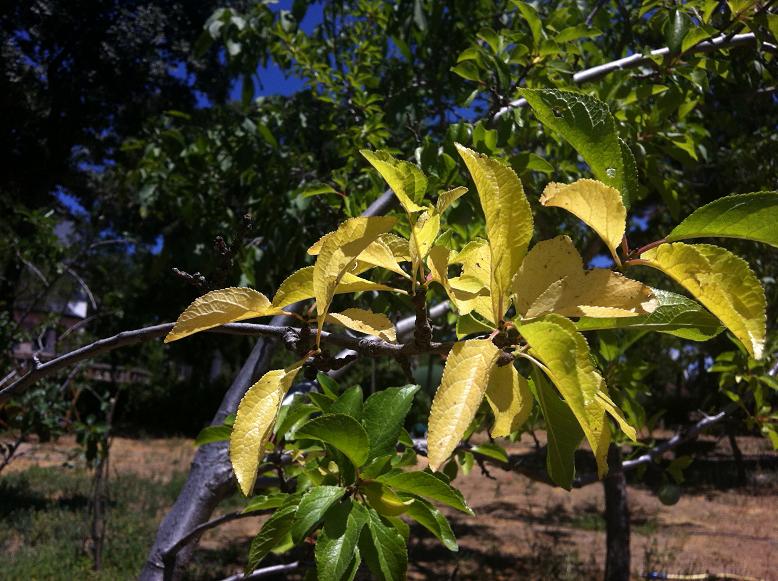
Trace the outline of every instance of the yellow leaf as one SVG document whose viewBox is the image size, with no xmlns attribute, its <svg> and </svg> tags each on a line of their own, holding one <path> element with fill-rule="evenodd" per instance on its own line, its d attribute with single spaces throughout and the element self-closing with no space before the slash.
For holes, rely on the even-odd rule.
<svg viewBox="0 0 778 581">
<path fill-rule="evenodd" d="M 658 304 L 650 287 L 607 269 L 583 270 L 583 261 L 568 236 L 558 236 L 552 239 L 540 242 L 533 247 L 527 255 L 513 283 L 517 312 L 528 318 L 535 318 L 549 311 L 569 317 L 625 317 L 651 313 Z"/>
<path fill-rule="evenodd" d="M 272 301 L 273 307 L 283 307 L 301 301 L 310 299 L 314 297 L 313 280 L 314 266 L 301 268 L 285 279 L 277 291 Z M 369 291 L 381 291 L 404 292 L 354 275 L 350 273 L 345 273 L 335 290 L 335 294 L 342 294 Z"/>
<path fill-rule="evenodd" d="M 425 260 L 432 246 L 440 231 L 440 214 L 434 211 L 426 211 L 419 216 L 417 221 L 413 224 L 410 245 L 410 251 L 411 257 L 415 265 Z"/>
<path fill-rule="evenodd" d="M 251 494 L 255 481 L 258 467 L 284 397 L 304 361 L 300 361 L 285 370 L 272 370 L 268 372 L 246 392 L 239 405 L 230 438 L 229 456 L 242 493 L 247 496 Z"/>
<path fill-rule="evenodd" d="M 362 251 L 379 236 L 391 229 L 395 221 L 393 217 L 359 217 L 347 220 L 329 237 L 324 241 L 314 266 L 313 283 L 314 295 L 316 299 L 318 320 L 320 330 L 336 289 L 344 275 Z"/>
<path fill-rule="evenodd" d="M 637 442 L 637 434 L 635 428 L 628 423 L 621 411 L 611 399 L 608 394 L 604 382 L 601 385 L 600 390 L 596 395 L 597 399 L 601 402 L 605 409 L 616 421 L 621 429 L 633 442 Z"/>
<path fill-rule="evenodd" d="M 573 322 L 559 315 L 549 315 L 533 322 L 519 324 L 519 331 L 531 348 L 530 354 L 539 359 L 545 366 L 544 370 L 561 394 L 580 424 L 598 463 L 598 472 L 602 476 L 607 470 L 607 449 L 601 450 L 605 437 L 602 432 L 610 429 L 605 419 L 605 407 L 597 396 L 604 381 L 592 364 L 589 348 L 585 338 L 576 330 Z"/>
<path fill-rule="evenodd" d="M 649 287 L 639 282 L 607 269 L 594 269 L 575 275 L 571 275 L 552 284 L 532 305 L 526 312 L 526 318 L 534 318 L 550 311 L 567 317 L 627 317 L 648 314 L 654 311 L 658 303 Z"/>
<path fill-rule="evenodd" d="M 475 416 L 487 388 L 490 372 L 497 360 L 500 350 L 489 340 L 469 340 L 454 344 L 448 356 L 440 385 L 434 397 L 429 417 L 428 450 L 429 465 L 433 471 L 438 469 L 452 453 Z"/>
<path fill-rule="evenodd" d="M 358 308 L 349 308 L 340 313 L 331 313 L 327 315 L 327 322 L 339 324 L 356 331 L 377 337 L 388 342 L 396 342 L 396 330 L 393 324 L 386 315 Z"/>
<path fill-rule="evenodd" d="M 621 194 L 618 190 L 599 181 L 590 179 L 582 179 L 570 184 L 549 183 L 546 187 L 540 199 L 542 205 L 562 208 L 576 216 L 592 228 L 605 243 L 617 264 L 620 264 L 616 250 L 620 245 L 626 229 L 626 209 L 623 203 Z"/>
<path fill-rule="evenodd" d="M 457 148 L 469 170 L 477 189 L 486 220 L 486 228 L 491 258 L 491 276 L 489 288 L 491 293 L 493 316 L 495 322 L 502 320 L 507 309 L 512 280 L 519 268 L 533 234 L 533 220 L 531 210 L 520 180 L 511 168 L 496 160 L 488 158 L 458 144 Z"/>
<path fill-rule="evenodd" d="M 164 343 L 175 341 L 201 331 L 213 328 L 228 323 L 257 317 L 270 316 L 281 314 L 282 310 L 273 306 L 264 294 L 249 288 L 233 287 L 209 292 L 193 301 L 179 317 L 173 328 L 165 338 Z"/>
<path fill-rule="evenodd" d="M 394 257 L 398 262 L 410 262 L 411 260 L 409 244 L 408 240 L 400 236 L 389 233 L 380 236 L 378 239 L 388 246 Z"/>
<path fill-rule="evenodd" d="M 406 512 L 414 501 L 414 499 L 403 500 L 390 488 L 376 481 L 366 481 L 359 487 L 364 493 L 371 507 L 384 516 L 397 516 Z"/>
<path fill-rule="evenodd" d="M 450 264 L 462 264 L 462 270 L 461 275 L 473 277 L 481 281 L 484 287 L 489 287 L 491 275 L 491 261 L 489 245 L 487 241 L 480 239 L 476 239 L 466 244 L 460 252 L 450 259 Z"/>
<path fill-rule="evenodd" d="M 431 280 L 437 282 L 443 286 L 457 311 L 461 315 L 465 315 L 476 309 L 485 310 L 487 320 L 491 318 L 491 303 L 487 286 L 488 278 L 486 282 L 470 274 L 448 279 L 448 269 L 450 252 L 447 248 L 440 246 L 434 246 L 430 251 L 427 261 Z M 480 275 L 476 268 L 470 269 Z M 474 257 L 474 253 L 468 255 Z"/>
<path fill-rule="evenodd" d="M 495 366 L 492 371 L 486 393 L 486 398 L 493 412 L 495 420 L 491 433 L 492 437 L 506 437 L 520 428 L 528 418 L 532 409 L 532 397 L 526 379 L 518 373 L 514 366 L 511 364 L 503 366 Z"/>
<path fill-rule="evenodd" d="M 402 269 L 389 246 L 384 241 L 379 238 L 370 244 L 359 254 L 358 258 L 359 262 L 369 265 L 383 268 L 409 278 L 409 275 Z"/>
<path fill-rule="evenodd" d="M 524 259 L 513 283 L 517 311 L 523 315 L 543 292 L 552 284 L 566 277 L 583 272 L 583 262 L 579 253 L 568 236 L 561 235 L 551 239 L 539 242 L 533 246 Z"/>
<path fill-rule="evenodd" d="M 427 186 L 427 179 L 419 168 L 409 162 L 398 160 L 385 151 L 377 151 L 361 150 L 361 153 L 381 175 L 395 194 L 406 212 L 410 213 L 421 212 L 425 208 L 416 204 L 422 199 Z"/>
<path fill-rule="evenodd" d="M 443 214 L 448 207 L 455 201 L 467 192 L 468 188 L 460 186 L 444 192 L 440 193 L 436 202 L 436 209 L 439 214 Z"/>
<path fill-rule="evenodd" d="M 763 287 L 745 261 L 724 249 L 713 245 L 699 244 L 692 245 L 677 242 L 669 244 L 663 244 L 642 254 L 640 263 L 659 269 L 679 283 L 716 316 L 740 340 L 755 359 L 760 359 L 763 354 L 766 332 L 766 302 Z"/>
</svg>

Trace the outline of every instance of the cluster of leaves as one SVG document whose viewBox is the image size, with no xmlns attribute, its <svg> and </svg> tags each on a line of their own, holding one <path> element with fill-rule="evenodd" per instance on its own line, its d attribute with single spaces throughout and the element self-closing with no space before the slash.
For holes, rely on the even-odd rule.
<svg viewBox="0 0 778 581">
<path fill-rule="evenodd" d="M 295 315 L 303 324 L 296 349 L 303 357 L 286 369 L 269 371 L 244 395 L 230 434 L 230 456 L 240 487 L 246 495 L 253 489 L 260 462 L 287 393 L 303 365 L 317 366 L 329 359 L 322 351 L 325 324 L 341 325 L 374 338 L 363 345 L 373 354 L 404 355 L 447 351 L 445 370 L 431 406 L 427 442 L 430 471 L 439 470 L 467 433 L 485 397 L 494 414 L 493 437 L 516 433 L 531 412 L 534 396 L 545 419 L 549 441 L 547 463 L 550 478 L 569 489 L 574 475 L 573 453 L 585 437 L 594 454 L 600 477 L 607 473 L 607 452 L 612 437 L 609 416 L 633 442 L 637 433 L 612 400 L 581 331 L 621 328 L 668 333 L 695 340 L 706 340 L 726 327 L 752 358 L 762 359 L 765 340 L 765 296 L 760 283 L 743 259 L 718 246 L 680 242 L 701 237 L 743 238 L 778 245 L 772 223 L 778 216 L 778 193 L 766 192 L 726 197 L 697 210 L 664 238 L 632 250 L 626 235 L 627 209 L 638 187 L 631 150 L 617 135 L 613 117 L 603 102 L 582 94 L 552 90 L 522 90 L 539 119 L 576 149 L 600 180 L 584 179 L 568 184 L 548 183 L 540 200 L 541 205 L 561 208 L 575 215 L 601 238 L 619 269 L 644 265 L 659 270 L 690 293 L 697 301 L 651 287 L 606 268 L 587 269 L 569 237 L 560 236 L 529 246 L 534 234 L 532 210 L 516 172 L 502 162 L 457 144 L 457 149 L 473 180 L 484 215 L 486 239 L 475 238 L 453 255 L 440 228 L 447 209 L 466 193 L 466 187 L 440 192 L 434 205 L 425 201 L 429 182 L 419 167 L 382 152 L 362 152 L 395 193 L 404 211 L 405 224 L 395 229 L 408 237 L 390 233 L 398 221 L 393 217 L 350 218 L 308 250 L 317 257 L 314 266 L 301 269 L 285 280 L 272 300 L 249 288 L 235 288 L 207 293 L 186 309 L 165 341 L 171 341 L 230 322 L 286 313 L 284 308 L 299 301 L 315 298 L 315 314 Z M 367 291 L 404 293 L 426 301 L 427 290 L 436 284 L 445 292 L 456 313 L 458 342 L 436 344 L 423 324 L 424 310 L 417 308 L 417 327 L 413 343 L 398 344 L 394 326 L 385 314 L 354 308 L 336 314 L 330 311 L 335 294 Z M 329 410 L 297 433 L 337 447 L 357 471 L 366 469 L 371 443 L 354 417 L 332 418 Z M 395 273 L 408 283 L 408 290 L 392 288 L 359 276 L 375 267 Z M 341 515 L 343 526 L 361 529 L 370 518 L 350 507 Z M 335 577 L 318 570 L 321 578 L 344 578 L 350 570 L 345 563 Z M 316 546 L 328 538 L 326 526 Z"/>
</svg>

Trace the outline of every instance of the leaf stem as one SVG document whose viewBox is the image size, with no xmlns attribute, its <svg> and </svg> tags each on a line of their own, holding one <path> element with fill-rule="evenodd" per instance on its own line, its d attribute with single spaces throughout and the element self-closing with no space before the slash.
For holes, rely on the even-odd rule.
<svg viewBox="0 0 778 581">
<path fill-rule="evenodd" d="M 667 243 L 666 238 L 663 238 L 647 244 L 637 249 L 632 251 L 629 256 L 640 256 L 645 252 L 662 244 Z"/>
</svg>

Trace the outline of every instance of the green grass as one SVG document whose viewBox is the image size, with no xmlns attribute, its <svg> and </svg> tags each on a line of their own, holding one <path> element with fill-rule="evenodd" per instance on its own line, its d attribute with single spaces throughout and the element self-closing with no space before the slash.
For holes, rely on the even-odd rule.
<svg viewBox="0 0 778 581">
<path fill-rule="evenodd" d="M 0 553 L 4 554 L 2 576 L 6 580 L 65 579 L 115 580 L 136 578 L 155 534 L 158 521 L 164 510 L 174 501 L 186 475 L 181 474 L 168 483 L 162 483 L 130 475 L 112 476 L 109 482 L 109 504 L 103 569 L 99 572 L 93 572 L 91 560 L 84 550 L 84 541 L 89 535 L 89 514 L 90 474 L 82 470 L 55 468 L 31 468 L 21 473 L 4 475 L 0 480 Z"/>
</svg>

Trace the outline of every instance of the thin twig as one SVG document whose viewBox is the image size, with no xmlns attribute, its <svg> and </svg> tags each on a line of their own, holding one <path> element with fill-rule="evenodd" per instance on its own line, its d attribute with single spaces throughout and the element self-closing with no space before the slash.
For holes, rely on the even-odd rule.
<svg viewBox="0 0 778 581">
<path fill-rule="evenodd" d="M 225 578 L 221 581 L 249 581 L 290 572 L 296 570 L 302 565 L 300 561 L 295 561 L 291 563 L 275 565 L 261 568 L 256 570 L 251 573 L 246 575 L 242 574 L 237 574 Z"/>
</svg>

